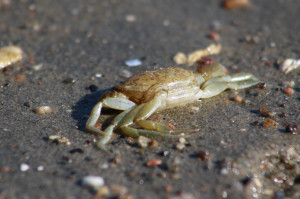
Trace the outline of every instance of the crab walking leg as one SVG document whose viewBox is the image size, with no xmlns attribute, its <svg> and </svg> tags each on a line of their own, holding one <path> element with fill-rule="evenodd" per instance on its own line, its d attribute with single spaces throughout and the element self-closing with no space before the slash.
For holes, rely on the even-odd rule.
<svg viewBox="0 0 300 199">
<path fill-rule="evenodd" d="M 228 75 L 224 77 L 215 77 L 205 83 L 202 87 L 203 93 L 201 97 L 202 98 L 209 98 L 219 94 L 225 90 L 229 88 L 230 89 L 234 89 L 234 90 L 246 88 L 250 87 L 259 83 L 259 81 L 256 77 L 251 74 L 247 73 L 238 73 L 240 74 Z"/>
<path fill-rule="evenodd" d="M 89 118 L 86 123 L 86 129 L 90 132 L 99 134 L 103 135 L 105 133 L 99 129 L 95 127 L 94 126 L 99 118 L 101 113 L 102 105 L 103 103 L 101 101 L 99 102 L 94 106 L 92 110 Z"/>
<path fill-rule="evenodd" d="M 124 116 L 130 112 L 133 108 L 124 111 L 115 117 L 111 124 L 104 130 L 103 137 L 96 143 L 97 147 L 106 152 L 108 152 L 107 148 L 105 146 L 110 140 L 112 136 L 114 128 L 115 128 L 124 117 Z"/>
<path fill-rule="evenodd" d="M 170 133 L 170 128 L 165 125 L 160 123 L 152 124 L 151 125 L 152 121 L 146 121 L 146 119 L 156 111 L 161 105 L 163 101 L 166 97 L 167 93 L 163 91 L 161 91 L 151 100 L 147 103 L 141 105 L 132 110 L 131 112 L 127 114 L 119 124 L 119 126 L 122 130 L 125 135 L 130 136 L 136 138 L 142 135 L 149 137 L 168 138 L 177 138 L 182 136 L 177 135 L 173 135 L 167 134 L 165 133 Z M 128 126 L 135 122 L 136 121 L 141 127 L 148 128 L 148 127 L 152 130 L 146 129 L 136 129 Z"/>
<path fill-rule="evenodd" d="M 119 93 L 107 93 L 105 97 L 94 106 L 92 110 L 89 118 L 86 124 L 86 129 L 91 132 L 94 133 L 99 134 L 103 136 L 97 143 L 97 146 L 104 151 L 109 151 L 105 148 L 105 144 L 111 139 L 113 132 L 114 129 L 127 113 L 131 111 L 132 108 L 136 106 L 136 104 L 128 99 L 123 95 Z M 100 118 L 102 106 L 104 107 L 108 107 L 114 109 L 121 110 L 125 110 L 125 111 L 121 113 L 115 118 L 110 126 L 109 126 L 103 131 L 95 127 L 95 125 L 99 118 Z"/>
<path fill-rule="evenodd" d="M 248 80 L 252 80 L 258 83 L 259 81 L 255 76 L 249 73 L 237 73 L 239 74 L 228 75 L 224 76 L 214 77 L 205 82 L 203 86 L 202 84 L 202 88 L 204 88 L 209 85 L 215 82 L 223 82 L 221 83 L 228 82 L 239 82 Z"/>
</svg>

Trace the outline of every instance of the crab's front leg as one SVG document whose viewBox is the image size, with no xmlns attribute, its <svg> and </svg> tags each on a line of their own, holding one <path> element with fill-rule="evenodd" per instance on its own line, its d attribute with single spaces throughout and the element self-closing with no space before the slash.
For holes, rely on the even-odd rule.
<svg viewBox="0 0 300 199">
<path fill-rule="evenodd" d="M 113 132 L 113 130 L 123 118 L 131 109 L 132 107 L 136 106 L 136 104 L 128 99 L 127 98 L 126 96 L 120 93 L 114 92 L 106 92 L 101 98 L 98 103 L 94 106 L 92 110 L 89 118 L 87 121 L 86 125 L 86 129 L 90 132 L 99 134 L 103 136 L 105 136 L 99 140 L 97 144 L 98 147 L 104 151 L 107 151 L 106 147 L 105 149 L 105 144 L 110 140 Z M 102 106 L 114 109 L 121 110 L 125 110 L 125 111 L 119 114 L 107 128 L 103 131 L 95 127 L 95 125 L 99 118 L 100 118 Z"/>
<path fill-rule="evenodd" d="M 223 71 L 225 67 L 218 63 L 214 63 L 216 64 L 207 65 L 203 68 L 200 71 L 198 68 L 198 72 L 202 72 L 201 73 L 205 78 L 205 76 L 209 77 L 206 82 L 201 85 L 201 89 L 203 92 L 201 96 L 201 98 L 208 98 L 219 94 L 225 90 L 228 89 L 234 89 L 234 90 L 246 88 L 250 87 L 259 83 L 259 80 L 253 75 L 249 73 L 239 73 L 231 75 L 227 75 L 225 72 L 221 72 Z"/>
</svg>

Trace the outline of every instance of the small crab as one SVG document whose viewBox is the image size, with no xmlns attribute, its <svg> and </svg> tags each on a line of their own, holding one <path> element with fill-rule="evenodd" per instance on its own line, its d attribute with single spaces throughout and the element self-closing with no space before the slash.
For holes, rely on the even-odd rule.
<svg viewBox="0 0 300 199">
<path fill-rule="evenodd" d="M 91 132 L 104 136 L 97 142 L 97 146 L 104 151 L 108 151 L 105 145 L 111 138 L 115 128 L 121 129 L 124 135 L 136 138 L 141 135 L 152 138 L 176 138 L 182 136 L 183 130 L 173 130 L 168 126 L 158 122 L 147 120 L 154 112 L 193 102 L 201 98 L 209 98 L 219 94 L 227 89 L 240 89 L 247 88 L 259 83 L 258 79 L 253 75 L 249 73 L 241 73 L 230 75 L 226 74 L 226 70 L 224 66 L 218 63 L 214 63 L 206 65 L 200 66 L 195 73 L 186 69 L 175 67 L 168 67 L 150 71 L 143 72 L 132 77 L 119 86 L 114 87 L 115 92 L 107 92 L 100 97 L 99 101 L 94 107 L 86 124 L 86 129 Z M 116 116 L 110 125 L 103 131 L 95 127 L 95 125 L 101 114 L 102 107 L 112 108 L 110 109 L 124 110 L 120 114 Z M 137 124 L 140 128 L 134 128 L 132 124 Z"/>
</svg>

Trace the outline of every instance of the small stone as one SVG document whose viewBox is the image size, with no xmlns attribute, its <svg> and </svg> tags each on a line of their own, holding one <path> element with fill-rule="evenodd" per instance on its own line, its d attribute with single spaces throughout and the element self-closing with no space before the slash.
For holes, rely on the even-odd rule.
<svg viewBox="0 0 300 199">
<path fill-rule="evenodd" d="M 97 192 L 94 196 L 93 198 L 96 199 L 106 198 L 110 193 L 109 188 L 106 186 L 104 185 L 100 187 Z"/>
<path fill-rule="evenodd" d="M 42 106 L 37 108 L 33 111 L 37 114 L 44 115 L 44 114 L 48 114 L 52 113 L 52 110 L 50 106 Z"/>
<path fill-rule="evenodd" d="M 210 38 L 215 41 L 219 41 L 220 39 L 220 35 L 218 33 L 214 32 L 213 32 L 209 34 L 209 38 Z"/>
<path fill-rule="evenodd" d="M 245 99 L 240 96 L 235 96 L 234 99 L 235 102 L 241 103 L 245 103 Z"/>
<path fill-rule="evenodd" d="M 68 138 L 59 136 L 60 135 L 52 135 L 48 137 L 48 140 L 51 141 L 56 142 L 58 144 L 63 144 L 70 145 L 71 143 Z"/>
<path fill-rule="evenodd" d="M 264 106 L 261 106 L 259 109 L 261 115 L 265 117 L 274 117 L 274 116 L 276 113 L 269 108 Z"/>
<path fill-rule="evenodd" d="M 156 140 L 152 140 L 149 144 L 150 147 L 158 147 L 158 141 Z"/>
<path fill-rule="evenodd" d="M 277 128 L 278 124 L 275 120 L 268 118 L 263 122 L 262 126 L 265 127 L 273 127 Z"/>
<path fill-rule="evenodd" d="M 72 77 L 68 77 L 64 79 L 63 82 L 63 83 L 68 84 L 75 83 L 75 79 L 71 78 Z"/>
<path fill-rule="evenodd" d="M 124 69 L 120 71 L 119 74 L 121 77 L 128 78 L 132 76 L 132 73 L 129 71 Z"/>
<path fill-rule="evenodd" d="M 44 166 L 41 165 L 37 167 L 37 171 L 44 171 Z"/>
<path fill-rule="evenodd" d="M 209 152 L 205 150 L 206 151 L 199 151 L 197 155 L 197 157 L 201 159 L 201 160 L 205 160 L 210 158 L 210 153 Z"/>
<path fill-rule="evenodd" d="M 24 82 L 26 78 L 24 77 L 26 76 L 22 75 L 19 74 L 15 76 L 14 79 L 16 82 L 20 83 Z"/>
<path fill-rule="evenodd" d="M 103 74 L 99 73 L 96 73 L 95 76 L 96 78 L 100 78 L 103 77 Z"/>
<path fill-rule="evenodd" d="M 294 94 L 295 90 L 294 92 L 294 89 L 290 88 L 286 88 L 285 90 L 284 88 L 284 93 L 288 95 L 290 95 Z"/>
<path fill-rule="evenodd" d="M 184 137 L 180 137 L 179 139 L 179 143 L 184 144 L 186 143 L 186 139 Z"/>
<path fill-rule="evenodd" d="M 136 17 L 136 16 L 132 14 L 128 14 L 127 16 L 126 14 L 125 20 L 128 22 L 135 22 L 137 18 Z"/>
<path fill-rule="evenodd" d="M 31 168 L 30 167 L 28 164 L 24 163 L 23 162 L 20 166 L 20 170 L 23 172 L 27 171 Z"/>
<path fill-rule="evenodd" d="M 152 140 L 148 138 L 143 136 L 139 136 L 137 141 L 138 145 L 142 148 L 146 148 L 151 141 Z"/>
<path fill-rule="evenodd" d="M 97 190 L 102 186 L 104 185 L 104 180 L 101 176 L 87 175 L 89 176 L 85 176 L 82 180 L 82 184 L 83 186 Z"/>
<path fill-rule="evenodd" d="M 184 53 L 180 52 L 178 52 L 173 58 L 174 62 L 177 64 L 182 65 L 180 64 L 185 64 L 187 61 L 187 57 Z"/>
<path fill-rule="evenodd" d="M 146 164 L 147 168 L 148 167 L 158 166 L 162 164 L 162 160 L 158 159 L 151 159 L 153 160 L 149 160 Z"/>
<path fill-rule="evenodd" d="M 114 184 L 110 186 L 110 191 L 114 194 L 120 197 L 117 198 L 122 198 L 122 196 L 126 194 L 127 192 L 128 194 L 128 188 L 124 186 L 116 184 Z"/>
<path fill-rule="evenodd" d="M 248 7 L 250 4 L 249 0 L 224 0 L 222 4 L 223 8 L 228 9 L 233 9 L 243 7 Z"/>
<path fill-rule="evenodd" d="M 177 143 L 179 144 L 176 144 L 176 149 L 181 150 L 183 150 L 185 147 L 185 145 L 181 143 Z"/>
<path fill-rule="evenodd" d="M 37 64 L 33 66 L 32 65 L 32 69 L 35 71 L 38 71 L 42 69 L 43 65 L 44 64 Z"/>
<path fill-rule="evenodd" d="M 133 67 L 138 66 L 142 64 L 142 61 L 138 59 L 133 59 L 125 61 L 125 64 L 130 67 Z"/>
</svg>

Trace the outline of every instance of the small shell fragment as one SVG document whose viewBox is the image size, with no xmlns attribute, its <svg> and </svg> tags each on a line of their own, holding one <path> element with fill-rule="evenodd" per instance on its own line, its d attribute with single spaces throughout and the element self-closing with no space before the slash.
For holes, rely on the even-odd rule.
<svg viewBox="0 0 300 199">
<path fill-rule="evenodd" d="M 50 106 L 42 106 L 37 108 L 33 111 L 37 114 L 44 115 L 45 114 L 49 114 L 53 111 L 52 110 Z"/>
<path fill-rule="evenodd" d="M 197 50 L 193 52 L 188 55 L 188 59 L 187 61 L 189 66 L 191 66 L 192 65 L 203 57 L 204 57 L 215 54 L 219 54 L 221 50 L 221 44 L 212 44 L 205 48 L 206 49 Z"/>
<path fill-rule="evenodd" d="M 130 67 L 133 67 L 138 66 L 142 64 L 141 60 L 137 59 L 133 59 L 125 61 L 125 64 Z"/>
<path fill-rule="evenodd" d="M 228 9 L 233 9 L 243 7 L 248 7 L 250 4 L 249 0 L 224 0 L 222 4 L 223 8 Z"/>
<path fill-rule="evenodd" d="M 0 48 L 0 69 L 5 68 L 5 67 L 15 63 L 21 60 L 23 52 L 21 48 L 17 46 L 8 46 Z"/>
<path fill-rule="evenodd" d="M 185 54 L 181 52 L 178 52 L 173 58 L 174 62 L 177 64 L 182 65 L 180 64 L 185 64 L 187 62 L 187 58 Z"/>
<path fill-rule="evenodd" d="M 173 58 L 176 64 L 188 64 L 188 66 L 191 66 L 202 58 L 207 56 L 215 54 L 219 54 L 221 50 L 221 44 L 212 44 L 210 45 L 204 49 L 197 50 L 191 53 L 187 56 L 183 53 L 182 52 L 178 52 Z"/>
<path fill-rule="evenodd" d="M 295 93 L 293 92 L 295 92 L 293 88 L 286 88 L 285 90 L 284 88 L 284 93 L 288 95 L 291 95 Z"/>
<path fill-rule="evenodd" d="M 101 176 L 87 175 L 89 176 L 85 176 L 82 180 L 82 184 L 83 186 L 97 190 L 102 186 L 104 185 L 104 180 Z"/>
<path fill-rule="evenodd" d="M 52 141 L 57 143 L 58 144 L 63 144 L 70 145 L 71 143 L 68 138 L 64 137 L 62 137 L 59 135 L 50 135 L 48 138 L 49 141 Z"/>
<path fill-rule="evenodd" d="M 264 121 L 262 124 L 263 127 L 272 127 L 277 128 L 278 124 L 279 123 L 274 120 L 269 118 L 268 118 L 265 120 Z"/>
<path fill-rule="evenodd" d="M 162 160 L 158 159 L 151 159 L 153 160 L 149 160 L 146 164 L 147 168 L 148 167 L 158 166 L 162 164 Z"/>
<path fill-rule="evenodd" d="M 139 146 L 142 148 L 146 148 L 149 144 L 151 141 L 152 140 L 148 138 L 143 136 L 139 136 L 137 141 Z"/>
<path fill-rule="evenodd" d="M 290 73 L 291 71 L 295 70 L 300 67 L 300 59 L 296 60 L 298 59 L 287 58 L 289 59 L 284 60 L 284 61 L 280 67 L 280 70 L 286 74 Z"/>
<path fill-rule="evenodd" d="M 30 166 L 28 164 L 24 163 L 23 162 L 20 166 L 20 170 L 23 172 L 24 172 L 30 169 Z"/>
</svg>

